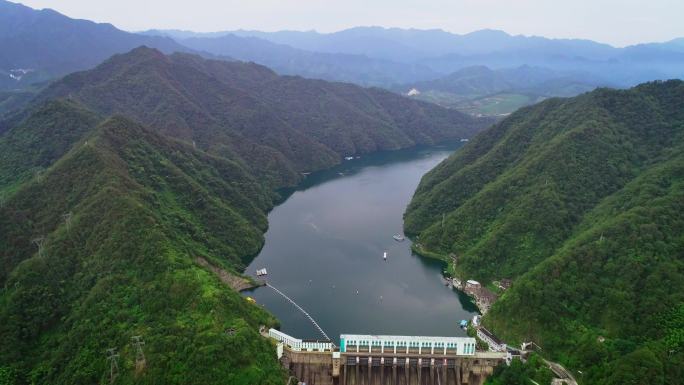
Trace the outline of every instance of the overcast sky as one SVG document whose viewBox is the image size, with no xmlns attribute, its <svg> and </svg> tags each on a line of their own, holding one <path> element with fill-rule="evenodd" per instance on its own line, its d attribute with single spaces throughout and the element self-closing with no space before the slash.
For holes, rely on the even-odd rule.
<svg viewBox="0 0 684 385">
<path fill-rule="evenodd" d="M 136 31 L 154 28 L 167 29 L 183 29 L 203 32 L 240 29 L 252 29 L 268 31 L 283 30 L 316 30 L 320 32 L 331 32 L 355 26 L 376 26 L 426 29 L 438 28 L 457 33 L 465 33 L 484 28 L 500 29 L 512 34 L 519 34 L 566 38 L 585 38 L 620 46 L 642 42 L 665 41 L 677 37 L 684 37 L 684 0 L 194 0 L 190 1 L 170 0 L 24 0 L 18 1 L 34 8 L 52 8 L 71 17 L 111 23 L 124 30 Z"/>
</svg>

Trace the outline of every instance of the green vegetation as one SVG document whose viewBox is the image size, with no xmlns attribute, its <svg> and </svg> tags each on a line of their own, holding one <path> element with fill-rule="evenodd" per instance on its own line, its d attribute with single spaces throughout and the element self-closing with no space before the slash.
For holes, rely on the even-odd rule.
<svg viewBox="0 0 684 385">
<path fill-rule="evenodd" d="M 522 107 L 536 103 L 550 97 L 560 97 L 573 96 L 595 89 L 601 82 L 592 78 L 576 74 L 557 72 L 545 68 L 526 66 L 493 70 L 482 65 L 463 68 L 442 78 L 393 87 L 395 91 L 405 93 L 411 89 L 417 89 L 420 93 L 413 98 L 434 103 L 476 116 L 502 116 L 507 115 Z"/>
<path fill-rule="evenodd" d="M 514 284 L 493 307 L 483 321 L 510 343 L 533 340 L 542 346 L 549 357 L 583 373 L 580 382 L 601 384 L 644 383 L 641 374 L 648 373 L 651 384 L 681 384 L 684 358 L 682 310 L 684 298 L 684 178 L 684 81 L 645 84 L 627 91 L 600 90 L 571 99 L 554 99 L 523 109 L 472 140 L 469 145 L 431 171 L 423 179 L 406 214 L 406 231 L 420 238 L 421 245 L 431 253 L 458 255 L 457 274 L 486 282 L 513 277 Z"/>
<path fill-rule="evenodd" d="M 189 55 L 166 56 L 154 50 L 143 48 L 113 58 L 92 71 L 70 75 L 41 92 L 28 108 L 0 122 L 0 371 L 0 385 L 109 383 L 108 349 L 115 348 L 119 355 L 117 384 L 282 384 L 286 379 L 271 342 L 259 336 L 259 326 L 276 326 L 278 322 L 261 308 L 246 301 L 202 263 L 239 275 L 262 246 L 267 223 L 266 214 L 278 197 L 277 189 L 298 182 L 301 171 L 319 169 L 337 163 L 342 154 L 396 148 L 467 136 L 487 123 L 439 107 L 417 102 L 382 91 L 302 79 L 279 77 L 265 68 L 251 64 L 208 61 Z M 144 340 L 145 366 L 138 366 L 131 337 L 141 335 Z"/>
<path fill-rule="evenodd" d="M 496 368 L 493 375 L 486 380 L 485 385 L 525 385 L 544 384 L 550 384 L 554 376 L 552 372 L 539 356 L 533 353 L 524 364 L 520 359 L 514 359 L 509 367 L 503 364 Z"/>
<path fill-rule="evenodd" d="M 103 382 L 108 369 L 105 350 L 114 346 L 119 351 L 121 374 L 117 383 L 205 384 L 210 383 L 282 383 L 282 375 L 269 342 L 257 336 L 258 325 L 273 325 L 275 321 L 258 307 L 248 304 L 241 296 L 221 283 L 217 277 L 194 262 L 199 255 L 231 271 L 243 268 L 242 259 L 259 251 L 266 224 L 264 212 L 268 198 L 238 166 L 195 150 L 188 145 L 165 139 L 124 119 L 116 118 L 106 121 L 82 143 L 46 171 L 45 175 L 24 185 L 0 210 L 0 242 L 3 261 L 0 330 L 4 343 L 0 349 L 0 362 L 6 373 L 14 373 L 15 383 L 88 384 Z M 134 335 L 144 336 L 147 366 L 141 373 L 133 370 L 135 354 L 129 339 Z M 46 235 L 43 255 L 37 254 L 31 239 Z M 72 212 L 69 226 L 61 215 Z"/>
<path fill-rule="evenodd" d="M 459 112 L 402 97 L 379 89 L 366 89 L 353 85 L 279 76 L 267 68 L 254 64 L 207 60 L 192 55 L 178 54 L 167 56 L 156 50 L 142 47 L 125 54 L 116 55 L 93 70 L 70 75 L 48 87 L 38 99 L 70 98 L 103 115 L 120 114 L 134 119 L 163 134 L 194 143 L 202 150 L 237 161 L 274 187 L 292 186 L 301 179 L 301 173 L 327 168 L 340 162 L 343 156 L 382 150 L 390 150 L 471 136 L 489 124 L 489 120 L 478 120 Z"/>
<path fill-rule="evenodd" d="M 445 92 L 430 90 L 414 97 L 421 100 L 433 103 L 460 111 L 475 116 L 505 116 L 525 106 L 541 101 L 545 97 L 530 94 L 514 93 L 508 93 L 506 92 L 483 96 L 469 97 Z"/>
<path fill-rule="evenodd" d="M 30 116 L 26 119 L 20 120 L 19 124 L 14 125 L 0 140 L 0 197 L 6 195 L 23 182 L 33 177 L 37 177 L 60 158 L 79 140 L 98 123 L 101 118 L 95 114 L 73 103 L 62 101 L 54 101 L 39 106 L 24 113 Z"/>
<path fill-rule="evenodd" d="M 0 91 L 0 119 L 4 116 L 10 112 L 21 108 L 28 104 L 31 99 L 35 96 L 35 91 L 31 90 L 23 90 L 21 91 Z"/>
<path fill-rule="evenodd" d="M 506 115 L 524 106 L 531 104 L 536 101 L 536 98 L 528 95 L 505 93 L 498 94 L 478 99 L 473 102 L 474 106 L 485 115 Z"/>
</svg>

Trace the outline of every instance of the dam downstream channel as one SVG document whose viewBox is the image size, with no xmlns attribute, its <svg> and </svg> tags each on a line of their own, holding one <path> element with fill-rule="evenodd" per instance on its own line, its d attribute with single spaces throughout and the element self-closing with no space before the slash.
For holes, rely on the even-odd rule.
<svg viewBox="0 0 684 385">
<path fill-rule="evenodd" d="M 403 234 L 403 214 L 422 176 L 459 147 L 462 143 L 451 143 L 440 146 L 420 147 L 396 151 L 378 153 L 347 161 L 334 168 L 312 174 L 286 199 L 272 210 L 268 217 L 269 224 L 264 247 L 244 273 L 254 276 L 257 269 L 267 268 L 267 282 L 286 294 L 311 315 L 335 343 L 342 333 L 404 335 L 463 336 L 465 332 L 459 327 L 460 319 L 471 319 L 478 310 L 467 296 L 445 285 L 442 275 L 445 263 L 411 254 L 409 238 L 400 243 L 393 238 L 393 234 Z M 242 293 L 253 298 L 278 318 L 283 332 L 301 339 L 322 339 L 321 335 L 301 311 L 269 287 L 260 287 Z M 383 252 L 387 252 L 387 260 L 383 260 Z"/>
</svg>

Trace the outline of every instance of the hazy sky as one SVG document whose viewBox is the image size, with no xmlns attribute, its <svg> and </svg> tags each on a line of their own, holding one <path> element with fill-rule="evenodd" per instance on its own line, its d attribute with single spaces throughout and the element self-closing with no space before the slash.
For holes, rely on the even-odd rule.
<svg viewBox="0 0 684 385">
<path fill-rule="evenodd" d="M 513 34 L 585 38 L 622 46 L 639 42 L 662 41 L 684 36 L 684 0 L 241 0 L 35 0 L 22 0 L 23 4 L 36 8 L 52 8 L 71 17 L 111 23 L 122 29 L 133 31 L 155 28 L 170 29 L 184 29 L 204 32 L 239 29 L 253 29 L 269 31 L 286 29 L 331 32 L 355 26 L 378 25 L 388 27 L 438 28 L 457 33 L 465 33 L 484 28 L 500 29 Z"/>
</svg>

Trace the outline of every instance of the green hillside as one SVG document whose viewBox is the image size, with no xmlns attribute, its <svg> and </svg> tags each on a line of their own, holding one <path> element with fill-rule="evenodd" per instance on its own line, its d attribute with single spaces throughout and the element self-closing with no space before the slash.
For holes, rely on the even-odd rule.
<svg viewBox="0 0 684 385">
<path fill-rule="evenodd" d="M 0 342 L 0 385 L 109 383 L 108 349 L 115 348 L 119 355 L 117 384 L 282 384 L 286 380 L 271 342 L 259 336 L 259 326 L 274 326 L 278 322 L 261 308 L 246 302 L 224 277 L 245 281 L 240 274 L 263 246 L 263 234 L 268 226 L 266 214 L 280 196 L 276 189 L 301 181 L 301 172 L 326 168 L 339 162 L 342 155 L 392 149 L 472 135 L 488 123 L 437 106 L 417 102 L 383 91 L 291 77 L 280 77 L 264 67 L 251 64 L 208 61 L 189 55 L 165 56 L 156 50 L 142 48 L 114 57 L 92 71 L 69 75 L 41 92 L 25 110 L 14 113 L 0 123 Z M 144 338 L 145 366 L 137 366 L 132 336 Z M 225 270 L 225 275 L 214 274 L 215 269 Z"/>
<path fill-rule="evenodd" d="M 232 272 L 244 267 L 243 259 L 259 251 L 266 224 L 264 213 L 270 198 L 241 168 L 228 161 L 206 155 L 184 144 L 163 138 L 123 118 L 111 118 L 101 124 L 42 175 L 23 185 L 0 209 L 0 246 L 4 269 L 0 279 L 4 288 L 0 297 L 0 334 L 5 342 L 0 349 L 0 367 L 17 378 L 15 383 L 86 384 L 103 382 L 108 369 L 105 351 L 113 346 L 119 350 L 120 383 L 206 384 L 211 383 L 282 383 L 282 374 L 269 343 L 257 335 L 258 326 L 275 323 L 264 311 L 245 302 L 238 293 L 225 286 L 217 277 L 194 262 L 200 256 Z M 138 373 L 132 368 L 135 356 L 130 341 L 131 335 L 144 335 L 147 367 Z M 45 237 L 44 252 L 38 254 L 32 240 L 40 236 Z M 62 215 L 72 213 L 69 226 Z M 60 112 L 71 114 L 64 104 Z M 35 127 L 23 125 L 23 131 Z"/>
<path fill-rule="evenodd" d="M 425 175 L 406 214 L 406 231 L 417 238 L 424 251 L 440 255 L 455 254 L 458 261 L 455 268 L 458 274 L 487 282 L 501 278 L 514 278 L 514 285 L 494 306 L 484 321 L 508 341 L 534 340 L 542 346 L 547 354 L 584 373 L 584 383 L 644 383 L 644 378 L 630 379 L 622 375 L 638 375 L 634 357 L 646 357 L 643 365 L 660 374 L 648 383 L 681 383 L 684 358 L 684 323 L 681 318 L 684 305 L 684 166 L 684 81 L 645 84 L 626 91 L 600 90 L 571 99 L 554 99 L 523 109 L 476 137 L 466 147 Z"/>
<path fill-rule="evenodd" d="M 280 76 L 267 68 L 255 64 L 209 60 L 186 54 L 165 55 L 158 51 L 142 47 L 125 54 L 116 55 L 93 70 L 72 74 L 53 84 L 39 96 L 39 100 L 67 97 L 105 115 L 116 113 L 130 117 L 164 134 L 190 142 L 213 154 L 237 159 L 246 167 L 276 186 L 292 185 L 301 179 L 299 174 L 336 165 L 346 155 L 361 154 L 379 150 L 389 150 L 471 136 L 489 124 L 489 120 L 478 120 L 461 113 L 427 103 L 411 100 L 380 89 L 369 89 L 347 84 Z"/>
</svg>

